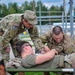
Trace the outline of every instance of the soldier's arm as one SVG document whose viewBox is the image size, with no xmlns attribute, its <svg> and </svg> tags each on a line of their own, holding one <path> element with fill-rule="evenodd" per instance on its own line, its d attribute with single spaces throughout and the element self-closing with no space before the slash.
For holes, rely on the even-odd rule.
<svg viewBox="0 0 75 75">
<path fill-rule="evenodd" d="M 68 54 L 75 53 L 75 47 L 73 43 L 68 43 L 70 44 L 66 45 L 66 48 L 64 50 L 65 54 Z"/>
<path fill-rule="evenodd" d="M 11 39 L 13 39 L 16 35 L 18 28 L 19 27 L 13 26 L 11 27 L 6 31 L 2 37 L 2 40 L 0 40 L 0 49 L 2 49 L 6 47 L 7 47 L 7 46 Z"/>
<path fill-rule="evenodd" d="M 75 47 L 73 42 L 72 41 L 72 40 L 68 35 L 64 34 L 65 39 L 64 50 L 65 54 L 67 54 L 74 53 L 75 51 Z"/>
<path fill-rule="evenodd" d="M 45 46 L 44 45 L 39 37 L 38 30 L 36 26 L 33 26 L 33 28 L 31 28 L 28 30 L 30 35 L 31 39 L 33 42 L 35 46 L 38 50 L 43 50 L 41 49 Z"/>
<path fill-rule="evenodd" d="M 51 36 L 51 31 L 48 31 L 48 32 L 40 36 L 40 38 L 44 44 L 47 43 L 47 36 Z"/>
</svg>

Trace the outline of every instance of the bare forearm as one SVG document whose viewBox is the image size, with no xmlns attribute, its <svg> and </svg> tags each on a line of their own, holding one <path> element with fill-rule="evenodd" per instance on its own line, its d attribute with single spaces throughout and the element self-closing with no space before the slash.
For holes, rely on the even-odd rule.
<svg viewBox="0 0 75 75">
<path fill-rule="evenodd" d="M 44 54 L 38 55 L 36 58 L 36 64 L 41 64 L 52 59 L 52 57 L 53 59 L 56 53 L 56 50 L 54 50 L 56 49 L 52 50 Z"/>
</svg>

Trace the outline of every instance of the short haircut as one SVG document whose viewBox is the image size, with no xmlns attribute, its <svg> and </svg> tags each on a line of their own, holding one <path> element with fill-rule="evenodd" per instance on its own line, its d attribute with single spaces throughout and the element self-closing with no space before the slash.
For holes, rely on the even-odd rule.
<svg viewBox="0 0 75 75">
<path fill-rule="evenodd" d="M 18 41 L 16 45 L 16 49 L 21 55 L 22 50 L 23 50 L 22 46 L 26 43 L 27 43 L 31 44 L 30 43 L 26 41 Z M 29 46 L 33 47 L 31 45 Z"/>
<path fill-rule="evenodd" d="M 58 34 L 63 33 L 63 31 L 61 27 L 60 26 L 56 26 L 52 29 L 52 33 L 56 35 L 60 35 Z"/>
</svg>

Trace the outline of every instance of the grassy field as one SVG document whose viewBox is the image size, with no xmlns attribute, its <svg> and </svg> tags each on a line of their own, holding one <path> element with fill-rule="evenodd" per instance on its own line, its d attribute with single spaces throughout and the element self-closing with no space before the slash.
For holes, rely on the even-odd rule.
<svg viewBox="0 0 75 75">
<path fill-rule="evenodd" d="M 26 75 L 43 75 L 43 72 L 25 72 Z M 52 72 L 50 72 L 50 75 L 59 75 L 61 74 L 56 74 Z M 17 75 L 19 74 L 14 74 Z"/>
</svg>

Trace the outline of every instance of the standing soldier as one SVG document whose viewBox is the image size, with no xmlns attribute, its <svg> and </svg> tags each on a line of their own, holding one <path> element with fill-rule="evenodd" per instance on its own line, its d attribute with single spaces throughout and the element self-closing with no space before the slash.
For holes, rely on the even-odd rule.
<svg viewBox="0 0 75 75">
<path fill-rule="evenodd" d="M 1 53 L 0 51 L 0 56 L 2 56 L 2 52 L 4 52 L 3 49 L 7 47 L 8 43 L 11 43 L 11 40 L 13 43 L 13 40 L 16 36 L 25 31 L 28 30 L 30 36 L 32 41 L 33 41 L 33 42 L 35 46 L 38 50 L 42 50 L 42 49 L 44 46 L 39 38 L 38 33 L 37 27 L 35 26 L 37 23 L 36 16 L 35 12 L 28 10 L 27 10 L 23 13 L 25 14 L 12 14 L 8 15 L 1 20 L 0 24 L 1 28 L 3 28 L 5 31 L 3 35 L 1 40 L 0 41 L 0 49 Z M 0 61 L 1 60 L 4 58 L 0 57 Z"/>
</svg>

